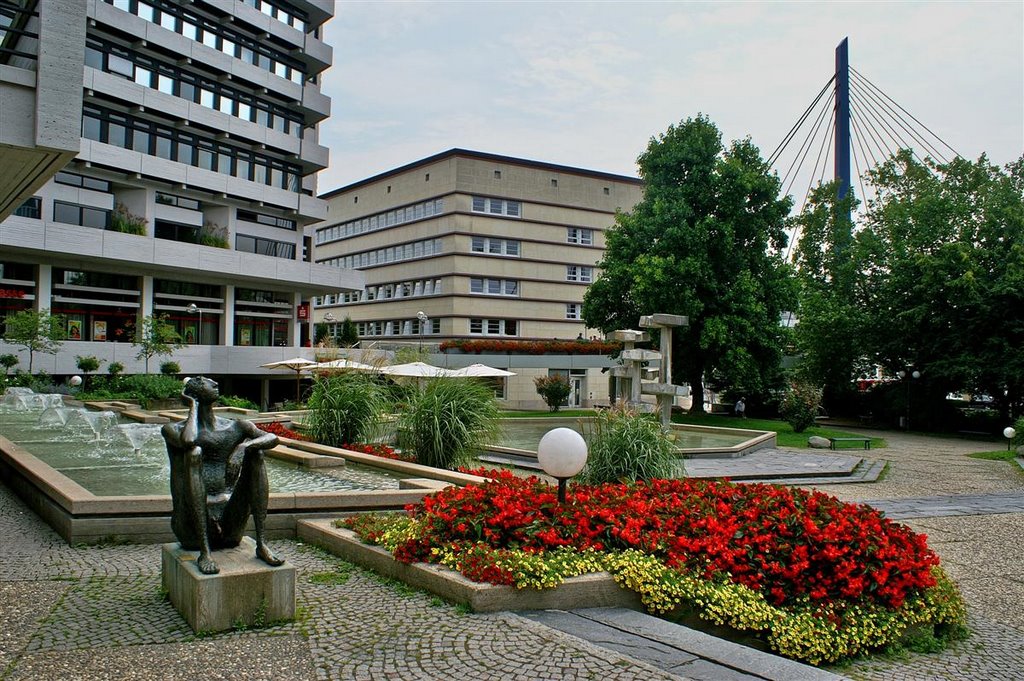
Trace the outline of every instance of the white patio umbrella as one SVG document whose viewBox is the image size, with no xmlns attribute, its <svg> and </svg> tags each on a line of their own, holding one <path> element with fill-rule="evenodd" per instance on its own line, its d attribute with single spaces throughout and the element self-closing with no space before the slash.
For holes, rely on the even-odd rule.
<svg viewBox="0 0 1024 681">
<path fill-rule="evenodd" d="M 492 377 L 504 377 L 515 376 L 516 373 L 492 367 L 480 363 L 476 363 L 463 368 L 453 371 L 451 375 L 457 377 L 477 377 L 481 378 Z"/>
<path fill-rule="evenodd" d="M 300 357 L 291 358 L 291 359 L 267 363 L 259 366 L 263 368 L 274 369 L 288 369 L 296 372 L 296 402 L 300 401 L 300 390 L 301 372 L 306 369 L 316 364 L 316 362 Z"/>
<path fill-rule="evenodd" d="M 398 377 L 429 378 L 454 375 L 452 371 L 444 368 L 438 367 L 421 362 L 413 362 L 411 363 L 385 366 L 380 369 L 381 373 L 386 375 Z"/>
<path fill-rule="evenodd" d="M 326 371 L 347 370 L 369 372 L 378 371 L 377 367 L 345 358 L 333 360 L 314 364 L 304 369 L 310 371 Z"/>
</svg>

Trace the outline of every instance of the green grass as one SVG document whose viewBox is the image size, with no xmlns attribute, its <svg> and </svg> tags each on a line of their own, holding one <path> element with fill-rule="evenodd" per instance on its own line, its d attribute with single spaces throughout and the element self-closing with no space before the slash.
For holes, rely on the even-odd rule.
<svg viewBox="0 0 1024 681">
<path fill-rule="evenodd" d="M 706 414 L 702 415 L 676 414 L 671 419 L 675 423 L 730 428 L 740 428 L 776 432 L 778 446 L 798 448 L 808 448 L 808 438 L 812 436 L 828 437 L 862 437 L 861 433 L 837 430 L 815 426 L 811 426 L 801 433 L 795 433 L 787 422 L 779 420 L 759 419 L 748 418 L 744 419 L 728 416 Z M 883 448 L 887 445 L 883 438 L 871 438 L 871 448 Z"/>
<path fill-rule="evenodd" d="M 503 418 L 535 418 L 552 417 L 556 418 L 569 417 L 591 417 L 595 415 L 595 410 L 591 409 L 562 409 L 557 412 L 552 412 L 548 410 L 526 411 L 502 411 L 500 415 Z"/>
<path fill-rule="evenodd" d="M 1017 455 L 1015 451 L 1011 450 L 996 450 L 994 451 L 986 451 L 971 453 L 966 456 L 973 458 L 987 460 L 1010 461 L 1014 460 Z"/>
</svg>

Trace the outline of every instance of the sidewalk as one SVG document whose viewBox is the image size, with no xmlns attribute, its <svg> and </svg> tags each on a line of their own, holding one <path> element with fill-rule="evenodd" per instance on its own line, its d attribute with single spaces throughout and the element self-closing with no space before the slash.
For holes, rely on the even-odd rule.
<svg viewBox="0 0 1024 681">
<path fill-rule="evenodd" d="M 575 636 L 516 614 L 474 615 L 348 566 L 333 557 L 293 541 L 273 542 L 274 549 L 298 567 L 299 620 L 284 626 L 196 638 L 159 592 L 159 548 L 155 546 L 69 547 L 7 489 L 0 487 L 0 679 L 304 679 L 659 679 L 700 678 L 775 679 L 771 668 L 700 672 L 701 665 L 679 666 L 682 637 L 648 634 L 646 648 L 625 636 L 608 638 L 607 631 Z M 820 488 L 849 501 L 875 499 L 924 512 L 944 512 L 955 506 L 967 515 L 913 518 L 906 523 L 926 534 L 967 597 L 974 635 L 943 654 L 856 663 L 833 672 L 855 679 L 885 680 L 948 679 L 1018 679 L 1024 666 L 1024 579 L 1019 567 L 1024 563 L 1024 514 L 1007 507 L 1024 494 L 1024 473 L 1004 462 L 978 461 L 962 456 L 978 444 L 884 433 L 891 447 L 874 453 L 893 462 L 883 482 Z M 635 632 L 635 613 L 602 613 L 602 619 L 613 630 Z M 970 497 L 909 502 L 908 498 L 965 495 Z"/>
</svg>

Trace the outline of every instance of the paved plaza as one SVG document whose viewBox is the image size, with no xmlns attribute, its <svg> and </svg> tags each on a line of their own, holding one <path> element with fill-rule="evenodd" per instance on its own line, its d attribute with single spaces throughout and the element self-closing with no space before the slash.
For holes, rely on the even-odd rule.
<svg viewBox="0 0 1024 681">
<path fill-rule="evenodd" d="M 477 615 L 387 581 L 296 541 L 276 541 L 272 547 L 298 567 L 299 618 L 289 625 L 196 637 L 159 591 L 159 546 L 69 547 L 4 486 L 0 487 L 0 679 L 448 679 L 800 679 L 771 665 L 770 658 L 735 654 L 736 662 L 710 666 L 674 644 L 673 639 L 637 632 L 636 613 L 607 611 L 598 618 L 580 613 L 589 626 L 577 628 L 539 616 L 508 613 Z M 891 461 L 886 475 L 877 483 L 822 486 L 823 490 L 849 501 L 870 501 L 925 534 L 963 590 L 969 606 L 972 636 L 941 654 L 863 661 L 828 671 L 853 679 L 889 680 L 962 679 L 1020 679 L 1024 671 L 1024 542 L 1024 471 L 1011 463 L 970 459 L 963 455 L 992 445 L 886 433 L 890 446 L 871 454 Z M 601 619 L 600 632 L 591 622 Z"/>
</svg>

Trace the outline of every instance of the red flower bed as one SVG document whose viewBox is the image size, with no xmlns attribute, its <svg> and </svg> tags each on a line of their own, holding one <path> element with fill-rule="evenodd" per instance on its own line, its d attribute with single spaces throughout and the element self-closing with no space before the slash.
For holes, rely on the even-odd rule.
<svg viewBox="0 0 1024 681">
<path fill-rule="evenodd" d="M 408 562 L 427 559 L 431 548 L 482 541 L 499 550 L 509 548 L 540 552 L 562 546 L 600 550 L 636 549 L 659 557 L 667 564 L 707 578 L 722 576 L 761 592 L 773 605 L 785 605 L 804 597 L 817 601 L 865 599 L 898 608 L 909 594 L 936 584 L 929 569 L 940 561 L 926 545 L 926 537 L 889 520 L 867 505 L 846 504 L 826 494 L 761 484 L 744 485 L 700 480 L 656 480 L 646 483 L 570 487 L 567 504 L 559 506 L 553 489 L 535 478 L 519 478 L 508 472 L 487 472 L 496 479 L 483 485 L 445 488 L 406 509 L 425 523 L 424 534 L 397 549 L 395 557 Z"/>
<path fill-rule="evenodd" d="M 311 438 L 299 433 L 284 426 L 279 422 L 270 422 L 258 424 L 259 429 L 268 433 L 272 433 L 281 437 L 286 437 L 294 440 L 305 441 L 311 441 Z"/>
<path fill-rule="evenodd" d="M 399 452 L 387 445 L 376 443 L 370 444 L 343 444 L 342 448 L 357 452 L 374 455 L 384 458 L 409 462 L 415 462 L 415 457 L 410 454 Z"/>
<path fill-rule="evenodd" d="M 468 353 L 492 353 L 529 354 L 534 355 L 551 354 L 610 355 L 622 349 L 621 343 L 603 341 L 573 340 L 563 341 L 559 340 L 525 341 L 490 339 L 446 340 L 439 345 L 441 353 L 453 349 Z"/>
</svg>

